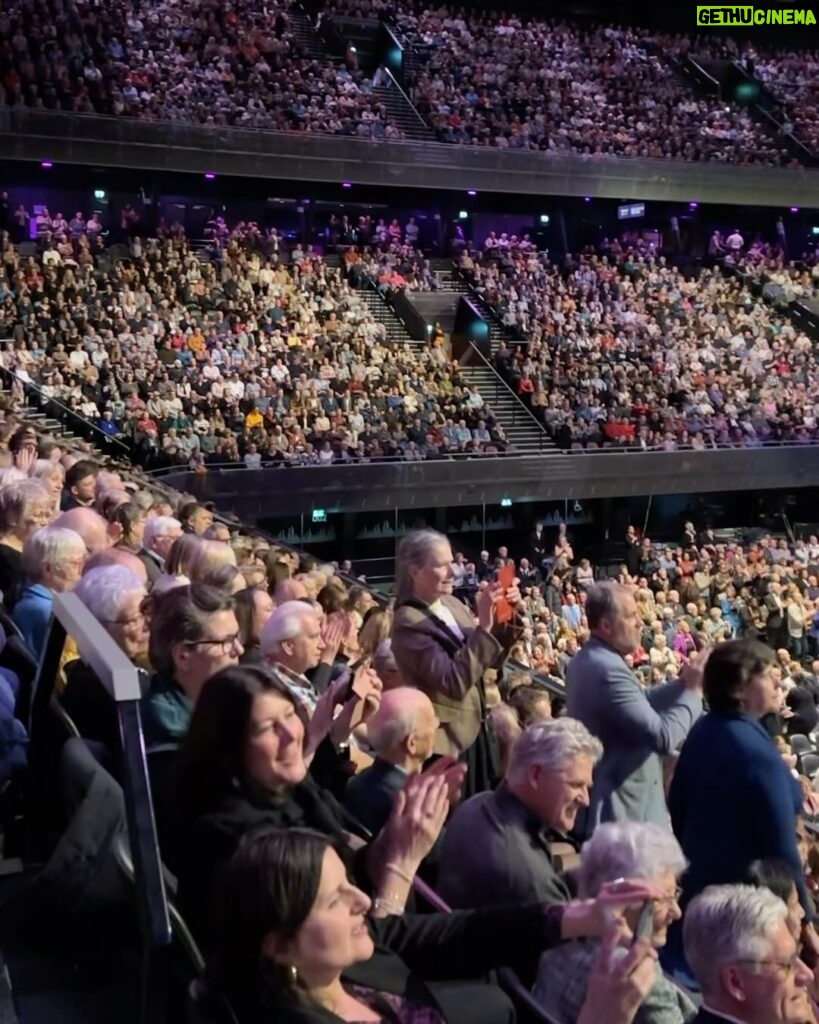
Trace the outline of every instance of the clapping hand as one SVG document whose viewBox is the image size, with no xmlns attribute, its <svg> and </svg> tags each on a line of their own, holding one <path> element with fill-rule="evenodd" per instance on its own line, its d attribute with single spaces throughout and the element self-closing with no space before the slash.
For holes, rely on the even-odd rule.
<svg viewBox="0 0 819 1024">
<path fill-rule="evenodd" d="M 383 841 L 385 862 L 399 866 L 405 874 L 413 875 L 436 842 L 446 820 L 449 809 L 449 791 L 445 774 L 428 772 L 410 778 L 403 789 L 397 795 L 392 814 L 378 838 Z"/>
<path fill-rule="evenodd" d="M 702 688 L 705 666 L 712 649 L 711 646 L 707 646 L 690 658 L 683 667 L 680 672 L 680 679 L 687 690 L 697 690 Z"/>
<path fill-rule="evenodd" d="M 23 445 L 14 455 L 14 463 L 16 468 L 29 475 L 37 459 L 38 452 L 36 447 L 28 445 Z"/>
</svg>

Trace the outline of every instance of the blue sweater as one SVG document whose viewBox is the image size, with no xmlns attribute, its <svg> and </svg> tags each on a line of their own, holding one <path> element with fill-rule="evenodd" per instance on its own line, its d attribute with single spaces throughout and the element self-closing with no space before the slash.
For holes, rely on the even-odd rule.
<svg viewBox="0 0 819 1024">
<path fill-rule="evenodd" d="M 694 725 L 682 749 L 668 798 L 673 828 L 690 866 L 683 878 L 684 904 L 709 884 L 734 883 L 741 879 L 751 861 L 761 858 L 776 858 L 790 863 L 804 907 L 810 906 L 804 883 L 804 876 L 796 844 L 796 819 L 804 803 L 799 785 L 791 775 L 769 735 L 755 719 L 743 714 L 722 715 L 710 713 Z"/>
</svg>

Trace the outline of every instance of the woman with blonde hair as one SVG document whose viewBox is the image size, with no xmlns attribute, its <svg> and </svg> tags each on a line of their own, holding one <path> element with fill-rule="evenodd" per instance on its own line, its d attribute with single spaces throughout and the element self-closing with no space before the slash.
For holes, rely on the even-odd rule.
<svg viewBox="0 0 819 1024">
<path fill-rule="evenodd" d="M 392 630 L 393 618 L 393 611 L 388 608 L 373 607 L 366 614 L 358 635 L 359 646 L 362 657 L 372 657 L 382 642 L 389 639 Z"/>
<path fill-rule="evenodd" d="M 204 581 L 216 570 L 223 566 L 231 566 L 237 569 L 236 555 L 231 546 L 220 541 L 199 539 L 197 547 L 193 552 L 189 565 L 189 570 L 187 574 L 194 583 Z"/>
<path fill-rule="evenodd" d="M 31 479 L 38 479 L 44 484 L 51 494 L 53 503 L 52 511 L 55 518 L 59 514 L 61 498 L 65 479 L 65 471 L 62 465 L 49 459 L 38 459 L 32 468 Z"/>
</svg>

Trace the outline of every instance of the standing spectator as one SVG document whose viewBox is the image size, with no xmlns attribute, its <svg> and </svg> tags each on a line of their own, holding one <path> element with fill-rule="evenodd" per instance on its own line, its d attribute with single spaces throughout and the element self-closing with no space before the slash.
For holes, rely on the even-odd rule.
<svg viewBox="0 0 819 1024">
<path fill-rule="evenodd" d="M 502 642 L 512 631 L 495 624 L 495 605 L 504 597 L 516 604 L 519 598 L 516 586 L 505 593 L 499 582 L 488 583 L 476 596 L 477 620 L 465 606 L 452 596 L 452 550 L 446 536 L 428 529 L 408 533 L 399 546 L 397 564 L 397 599 L 392 638 L 392 650 L 404 681 L 427 692 L 434 705 L 440 723 L 434 747 L 435 754 L 465 755 L 469 766 L 467 785 L 473 793 L 491 787 L 498 777 L 496 751 L 484 724 L 486 709 L 483 681 L 484 672 L 501 664 L 509 645 Z"/>
<path fill-rule="evenodd" d="M 583 722 L 603 743 L 604 753 L 596 772 L 585 832 L 588 836 L 601 821 L 629 819 L 667 825 L 668 817 L 663 788 L 661 756 L 671 754 L 680 746 L 702 710 L 701 686 L 702 674 L 701 661 L 693 660 L 682 669 L 679 679 L 644 691 L 624 659 L 635 652 L 640 643 L 641 625 L 631 590 L 616 584 L 600 584 L 588 593 L 586 612 L 591 638 L 572 659 L 567 670 L 567 713 Z"/>
<path fill-rule="evenodd" d="M 697 723 L 681 751 L 669 792 L 669 803 L 674 831 L 690 864 L 683 880 L 683 907 L 708 885 L 734 882 L 742 878 L 750 861 L 773 857 L 786 861 L 799 888 L 803 906 L 809 906 L 796 839 L 796 820 L 804 803 L 801 790 L 759 719 L 780 709 L 781 697 L 772 673 L 774 654 L 769 648 L 755 640 L 735 640 L 716 646 L 704 667 L 704 691 L 710 712 Z M 681 967 L 679 941 L 670 947 L 671 963 Z"/>
</svg>

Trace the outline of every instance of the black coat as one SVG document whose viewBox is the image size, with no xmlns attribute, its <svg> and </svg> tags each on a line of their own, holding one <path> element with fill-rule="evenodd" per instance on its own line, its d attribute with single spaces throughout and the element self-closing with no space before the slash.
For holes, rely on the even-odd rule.
<svg viewBox="0 0 819 1024">
<path fill-rule="evenodd" d="M 505 1005 L 507 1019 L 511 1021 L 508 1002 L 498 1000 L 497 990 L 483 982 L 458 986 L 458 999 L 446 999 L 447 981 L 484 978 L 493 968 L 506 965 L 512 966 L 560 942 L 562 908 L 558 905 L 545 912 L 541 905 L 515 908 L 505 907 L 420 915 L 409 914 L 370 921 L 375 948 L 373 957 L 344 971 L 342 977 L 349 982 L 381 992 L 402 996 L 420 1004 L 437 1006 L 448 1024 L 503 1024 L 504 1018 L 499 1015 L 499 1005 Z M 265 998 L 260 1006 L 236 1007 L 241 1024 L 336 1024 L 341 1019 L 323 1007 L 282 1005 L 273 998 Z M 488 1000 L 492 1006 L 492 1014 L 486 1014 Z"/>
<path fill-rule="evenodd" d="M 360 827 L 331 794 L 320 788 L 309 773 L 304 781 L 281 796 L 240 786 L 215 797 L 208 810 L 192 817 L 176 806 L 174 818 L 166 830 L 171 845 L 165 856 L 178 879 L 178 902 L 180 910 L 200 945 L 206 950 L 210 948 L 213 910 L 213 896 L 221 869 L 231 858 L 245 835 L 262 826 L 311 828 L 341 842 L 346 832 L 359 833 Z M 349 850 L 346 865 L 363 888 L 369 888 L 362 851 L 356 854 Z M 342 856 L 349 849 L 342 845 Z"/>
</svg>

